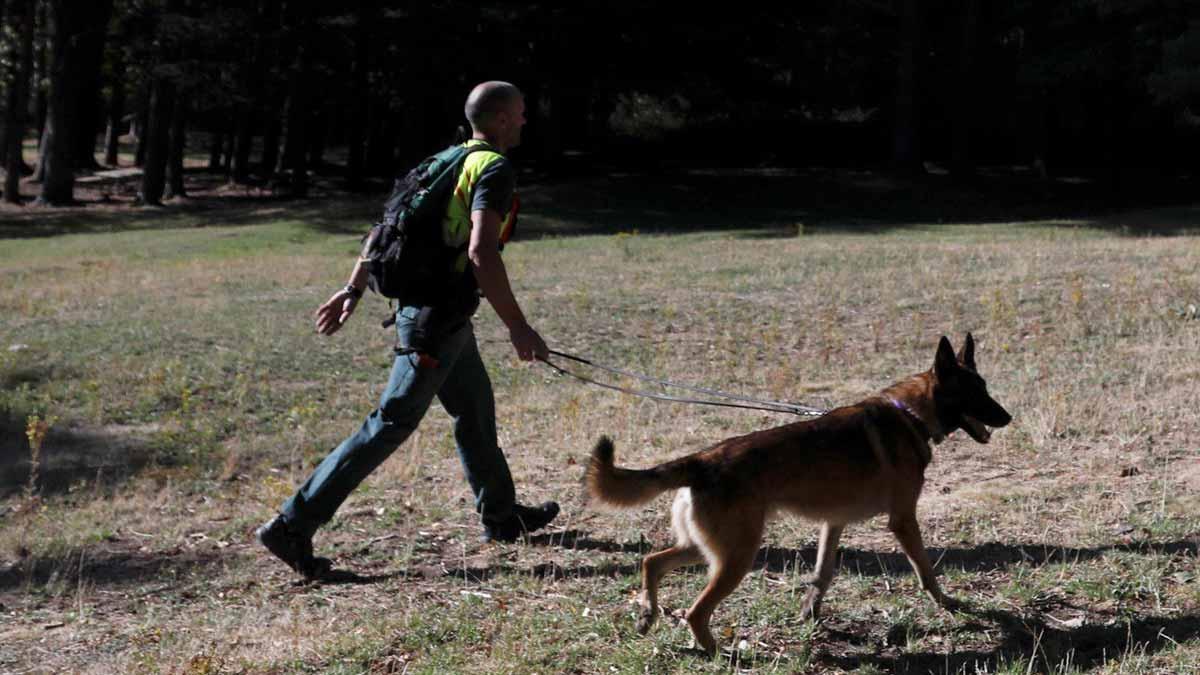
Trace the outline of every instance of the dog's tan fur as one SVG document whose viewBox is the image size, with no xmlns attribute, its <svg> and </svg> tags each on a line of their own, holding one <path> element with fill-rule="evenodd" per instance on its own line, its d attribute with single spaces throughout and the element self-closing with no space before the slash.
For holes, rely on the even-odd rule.
<svg viewBox="0 0 1200 675">
<path fill-rule="evenodd" d="M 833 563 L 840 535 L 847 524 L 886 512 L 889 525 L 917 574 L 922 588 L 943 608 L 955 603 L 940 590 L 921 538 L 916 513 L 926 467 L 932 459 L 931 444 L 960 426 L 979 442 L 987 442 L 990 431 L 982 425 L 1003 426 L 1012 418 L 986 393 L 986 386 L 974 371 L 974 341 L 968 333 L 963 349 L 957 357 L 943 336 L 933 368 L 906 379 L 859 403 L 830 411 L 822 417 L 728 439 L 705 450 L 642 471 L 614 467 L 612 441 L 603 437 L 596 447 L 586 476 L 590 493 L 599 503 L 621 508 L 641 504 L 670 489 L 678 490 L 671 512 L 676 545 L 644 557 L 639 632 L 648 632 L 657 615 L 657 588 L 662 575 L 675 568 L 704 561 L 709 567 L 710 581 L 687 613 L 687 621 L 700 648 L 713 655 L 718 647 L 708 625 L 715 607 L 733 591 L 753 565 L 767 519 L 779 509 L 822 523 L 815 579 L 801 611 L 814 619 L 833 576 Z"/>
</svg>

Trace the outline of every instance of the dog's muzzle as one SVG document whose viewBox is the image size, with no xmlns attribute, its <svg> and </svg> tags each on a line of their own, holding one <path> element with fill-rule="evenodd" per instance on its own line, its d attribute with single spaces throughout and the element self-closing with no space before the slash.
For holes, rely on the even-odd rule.
<svg viewBox="0 0 1200 675">
<path fill-rule="evenodd" d="M 991 432 L 990 428 L 977 420 L 969 416 L 962 415 L 962 428 L 974 440 L 982 444 L 986 444 L 990 441 Z"/>
</svg>

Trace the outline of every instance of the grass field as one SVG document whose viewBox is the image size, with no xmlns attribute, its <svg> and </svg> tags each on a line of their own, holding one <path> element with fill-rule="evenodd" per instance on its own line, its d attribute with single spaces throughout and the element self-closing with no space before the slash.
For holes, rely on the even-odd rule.
<svg viewBox="0 0 1200 675">
<path fill-rule="evenodd" d="M 666 577 L 661 602 L 672 613 L 645 639 L 633 631 L 640 556 L 669 541 L 666 495 L 642 510 L 617 514 L 589 509 L 580 482 L 591 445 L 602 432 L 615 438 L 619 462 L 643 467 L 733 435 L 792 420 L 782 415 L 649 402 L 559 379 L 548 368 L 517 363 L 493 312 L 481 310 L 475 328 L 497 392 L 501 436 L 523 501 L 559 500 L 564 512 L 551 531 L 521 545 L 482 544 L 444 413 L 435 405 L 419 430 L 354 494 L 315 542 L 347 574 L 342 582 L 303 584 L 252 542 L 252 532 L 368 411 L 386 380 L 392 337 L 378 326 L 387 306 L 372 297 L 337 337 L 313 333 L 310 313 L 343 282 L 374 201 L 258 202 L 160 210 L 0 211 L 0 470 L 0 672 L 660 673 L 664 672 L 1200 673 L 1200 209 L 1188 208 L 1037 221 L 864 223 L 756 212 L 707 213 L 708 221 L 652 208 L 624 209 L 618 195 L 586 201 L 587 185 L 528 190 L 523 238 L 505 250 L 505 260 L 527 314 L 552 346 L 627 368 L 724 390 L 827 407 L 854 401 L 931 364 L 938 336 L 975 333 L 979 368 L 1016 421 L 981 447 L 959 432 L 936 449 L 918 514 L 946 591 L 970 603 L 964 612 L 944 613 L 918 593 L 914 576 L 880 518 L 848 528 L 821 623 L 802 623 L 798 610 L 814 558 L 816 525 L 782 517 L 771 526 L 756 568 L 713 619 L 724 657 L 712 663 L 695 651 L 679 618 L 706 580 L 699 568 Z"/>
</svg>

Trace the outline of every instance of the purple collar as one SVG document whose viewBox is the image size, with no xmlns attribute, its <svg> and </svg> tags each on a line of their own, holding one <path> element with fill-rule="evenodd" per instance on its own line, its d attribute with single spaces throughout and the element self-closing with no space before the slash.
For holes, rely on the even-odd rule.
<svg viewBox="0 0 1200 675">
<path fill-rule="evenodd" d="M 935 443 L 939 443 L 945 439 L 945 434 L 935 434 L 924 421 L 920 416 L 919 416 L 903 402 L 891 396 L 887 396 L 887 398 L 895 408 L 906 414 L 915 427 L 917 431 L 924 439 L 931 440 Z"/>
</svg>

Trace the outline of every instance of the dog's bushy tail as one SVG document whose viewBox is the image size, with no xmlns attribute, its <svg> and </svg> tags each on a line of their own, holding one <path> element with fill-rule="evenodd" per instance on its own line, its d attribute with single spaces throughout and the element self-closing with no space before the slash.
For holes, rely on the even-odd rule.
<svg viewBox="0 0 1200 675">
<path fill-rule="evenodd" d="M 649 501 L 665 491 L 689 486 L 689 458 L 672 461 L 646 470 L 637 470 L 614 467 L 614 445 L 607 436 L 600 438 L 593 451 L 586 477 L 589 494 L 599 503 L 618 508 L 632 507 Z"/>
</svg>

